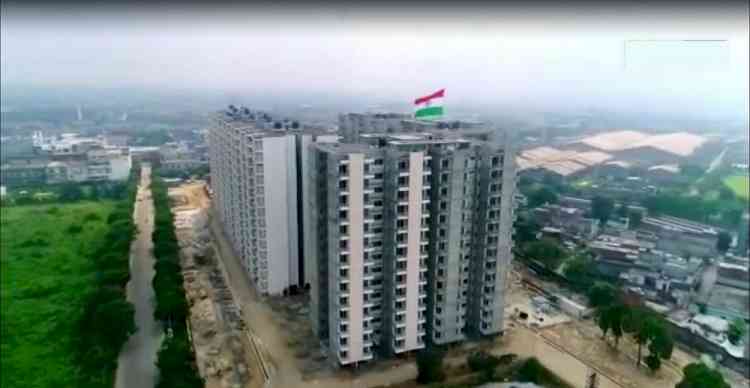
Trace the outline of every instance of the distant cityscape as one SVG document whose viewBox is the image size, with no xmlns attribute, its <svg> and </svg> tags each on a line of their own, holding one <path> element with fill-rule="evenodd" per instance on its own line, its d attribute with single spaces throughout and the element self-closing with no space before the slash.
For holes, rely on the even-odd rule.
<svg viewBox="0 0 750 388">
<path fill-rule="evenodd" d="M 296 323 L 279 325 L 297 360 L 279 370 L 256 375 L 297 386 L 291 371 L 326 382 L 336 370 L 366 371 L 369 365 L 408 360 L 433 348 L 460 349 L 512 341 L 526 332 L 560 337 L 554 345 L 571 353 L 584 351 L 563 334 L 573 326 L 579 333 L 598 329 L 605 310 L 592 297 L 595 288 L 608 283 L 627 309 L 642 309 L 656 315 L 679 347 L 711 357 L 738 381 L 749 377 L 750 286 L 747 136 L 721 132 L 573 129 L 556 126 L 515 131 L 478 119 L 415 120 L 411 114 L 394 112 L 337 113 L 326 120 L 307 120 L 232 104 L 192 124 L 135 129 L 124 114 L 112 126 L 88 122 L 80 106 L 66 130 L 41 129 L 30 122 L 2 137 L 1 187 L 4 207 L 48 203 L 74 185 L 91 188 L 128 182 L 133 172 L 149 165 L 168 188 L 178 230 L 193 230 L 178 239 L 191 258 L 182 260 L 186 297 L 190 302 L 198 371 L 207 382 L 231 377 L 252 382 L 237 369 L 225 376 L 216 371 L 210 354 L 216 346 L 201 337 L 210 331 L 200 303 L 210 292 L 228 333 L 253 332 L 251 347 L 259 370 L 273 370 L 267 362 L 284 357 L 262 344 L 275 329 L 256 329 L 265 323 L 251 319 L 243 292 L 258 294 L 258 302 Z M 199 188 L 206 204 L 179 211 L 194 188 Z M 600 361 L 582 356 L 576 361 L 590 370 Z M 216 257 L 214 264 L 195 264 L 206 257 Z M 198 279 L 205 270 L 208 282 Z"/>
</svg>

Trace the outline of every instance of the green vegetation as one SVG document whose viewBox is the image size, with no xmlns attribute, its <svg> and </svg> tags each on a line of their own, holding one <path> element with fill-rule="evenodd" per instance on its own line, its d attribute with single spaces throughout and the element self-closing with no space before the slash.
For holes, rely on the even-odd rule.
<svg viewBox="0 0 750 388">
<path fill-rule="evenodd" d="M 690 196 L 675 192 L 663 192 L 648 197 L 644 200 L 643 204 L 652 215 L 668 215 L 687 219 L 698 222 L 717 222 L 716 217 L 718 217 L 718 222 L 725 225 L 734 226 L 740 221 L 742 212 L 747 205 L 736 199 L 731 201 L 716 199 L 708 199 L 698 196 Z"/>
<path fill-rule="evenodd" d="M 130 145 L 135 146 L 160 146 L 172 140 L 172 137 L 166 129 L 156 129 L 152 130 L 145 129 L 141 130 L 137 130 L 133 135 L 133 140 Z"/>
<path fill-rule="evenodd" d="M 565 248 L 552 238 L 542 238 L 542 239 L 525 244 L 523 248 L 523 252 L 524 256 L 543 263 L 546 268 L 552 271 L 555 271 L 569 254 Z"/>
<path fill-rule="evenodd" d="M 710 368 L 706 365 L 702 363 L 691 363 L 683 368 L 683 378 L 674 388 L 730 388 L 730 386 L 724 379 L 720 372 Z"/>
<path fill-rule="evenodd" d="M 416 361 L 418 370 L 417 382 L 421 384 L 427 384 L 442 381 L 446 378 L 443 368 L 443 364 L 444 352 L 435 348 L 428 348 L 418 353 Z"/>
<path fill-rule="evenodd" d="M 736 345 L 740 344 L 747 331 L 747 327 L 744 321 L 740 319 L 734 319 L 730 324 L 727 335 L 729 340 L 732 344 Z"/>
<path fill-rule="evenodd" d="M 128 280 L 129 247 L 135 230 L 132 221 L 132 209 L 135 190 L 133 180 L 126 200 L 115 201 L 81 202 L 79 198 L 65 198 L 76 203 L 9 207 L 2 210 L 2 232 L 0 242 L 2 281 L 2 331 L 1 386 L 18 387 L 112 387 L 118 352 L 129 336 L 135 331 L 133 306 L 125 299 L 125 286 Z"/>
<path fill-rule="evenodd" d="M 172 213 L 169 204 L 166 185 L 160 178 L 154 177 L 151 186 L 155 212 L 153 236 L 156 273 L 152 282 L 156 298 L 155 317 L 160 320 L 168 330 L 168 337 L 164 340 L 158 354 L 157 364 L 160 376 L 157 388 L 180 388 L 203 387 L 203 380 L 199 377 L 195 364 L 195 360 L 187 330 L 188 307 L 183 286 L 183 278 L 179 261 L 179 246 L 175 232 Z"/>
<path fill-rule="evenodd" d="M 51 185 L 20 187 L 15 188 L 9 192 L 7 197 L 4 197 L 0 203 L 3 206 L 15 206 L 34 205 L 62 203 L 69 203 L 87 200 L 90 201 L 96 201 L 104 199 L 121 200 L 126 198 L 128 191 L 128 182 L 108 182 L 84 183 L 73 183 L 73 182 Z"/>
<path fill-rule="evenodd" d="M 603 334 L 604 339 L 610 330 L 615 340 L 615 349 L 621 337 L 626 333 L 631 334 L 638 344 L 638 353 L 636 365 L 640 366 L 642 358 L 642 346 L 647 345 L 649 353 L 645 359 L 646 364 L 653 372 L 661 367 L 661 360 L 671 358 L 674 344 L 673 339 L 664 319 L 656 313 L 646 308 L 639 306 L 632 306 L 625 303 L 620 290 L 609 284 L 603 283 L 596 283 L 588 292 L 589 302 L 596 310 L 596 316 L 597 322 Z"/>
<path fill-rule="evenodd" d="M 540 186 L 531 189 L 528 194 L 528 206 L 533 208 L 547 204 L 555 204 L 558 200 L 558 196 L 556 192 L 546 186 Z"/>
<path fill-rule="evenodd" d="M 523 362 L 516 374 L 516 380 L 523 382 L 529 382 L 551 388 L 565 388 L 570 386 L 564 382 L 552 372 L 541 364 L 536 358 L 532 357 Z"/>
<path fill-rule="evenodd" d="M 730 246 L 732 238 L 730 234 L 729 233 L 725 231 L 720 231 L 722 232 L 719 232 L 716 244 L 716 247 L 719 252 L 726 253 Z"/>
<path fill-rule="evenodd" d="M 599 196 L 595 196 L 591 202 L 591 213 L 592 217 L 600 221 L 600 224 L 605 225 L 609 219 L 615 209 L 615 205 L 614 201 L 610 198 Z"/>
<path fill-rule="evenodd" d="M 747 201 L 750 197 L 750 177 L 747 175 L 732 175 L 725 178 L 723 182 L 728 187 L 733 191 L 736 196 Z"/>
</svg>

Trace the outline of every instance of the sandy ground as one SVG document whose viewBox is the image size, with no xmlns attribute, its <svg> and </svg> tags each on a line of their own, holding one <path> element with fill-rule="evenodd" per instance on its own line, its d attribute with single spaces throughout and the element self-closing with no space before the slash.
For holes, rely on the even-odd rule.
<svg viewBox="0 0 750 388">
<path fill-rule="evenodd" d="M 201 374 L 206 380 L 206 388 L 240 387 L 259 388 L 264 386 L 263 372 L 243 330 L 234 326 L 237 322 L 227 320 L 225 309 L 237 308 L 224 300 L 227 289 L 215 286 L 210 279 L 210 273 L 217 268 L 215 262 L 207 265 L 196 265 L 193 255 L 193 249 L 190 245 L 194 237 L 194 230 L 186 224 L 176 232 L 182 248 L 182 262 L 185 279 L 185 286 L 191 307 L 191 325 L 197 363 Z M 183 216 L 197 213 L 196 210 L 206 210 L 210 202 L 204 191 L 202 182 L 169 189 L 170 198 L 173 202 L 173 210 L 176 220 L 182 218 L 191 219 Z"/>
<path fill-rule="evenodd" d="M 564 379 L 575 386 L 581 386 L 585 372 L 580 366 L 584 365 L 598 372 L 600 376 L 600 387 L 615 386 L 631 388 L 652 387 L 673 387 L 681 380 L 683 367 L 699 360 L 699 355 L 690 353 L 676 345 L 670 360 L 665 360 L 660 370 L 653 374 L 644 366 L 636 367 L 637 345 L 629 336 L 622 338 L 616 350 L 612 344 L 601 339 L 601 331 L 593 320 L 580 320 L 574 319 L 567 323 L 537 330 L 526 328 L 516 322 L 504 340 L 512 347 L 512 352 L 522 355 L 534 355 L 545 365 Z M 529 299 L 533 294 L 522 287 L 516 280 L 508 296 L 508 303 L 521 303 L 525 299 Z M 734 387 L 749 387 L 748 381 L 739 374 L 726 368 L 721 368 L 726 380 Z M 545 342 L 549 345 L 563 351 L 565 355 L 558 351 L 552 351 L 542 344 L 543 351 L 538 351 L 539 341 Z M 532 333 L 538 340 L 530 339 L 528 333 Z M 578 362 L 568 362 L 570 358 L 576 358 Z M 643 356 L 649 352 L 643 348 Z"/>
</svg>

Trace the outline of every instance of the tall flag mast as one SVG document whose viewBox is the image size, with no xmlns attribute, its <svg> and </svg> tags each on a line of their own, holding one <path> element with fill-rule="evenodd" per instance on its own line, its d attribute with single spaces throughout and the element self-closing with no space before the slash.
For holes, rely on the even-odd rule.
<svg viewBox="0 0 750 388">
<path fill-rule="evenodd" d="M 427 120 L 438 119 L 443 116 L 443 100 L 445 92 L 445 89 L 441 89 L 426 96 L 417 98 L 414 102 L 415 108 L 415 113 L 414 115 L 415 119 Z"/>
</svg>

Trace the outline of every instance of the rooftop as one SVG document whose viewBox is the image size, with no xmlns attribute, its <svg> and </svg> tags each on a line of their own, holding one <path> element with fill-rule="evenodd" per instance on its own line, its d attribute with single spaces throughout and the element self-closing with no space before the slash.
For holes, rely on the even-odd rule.
<svg viewBox="0 0 750 388">
<path fill-rule="evenodd" d="M 673 154 L 677 156 L 689 156 L 710 139 L 704 137 L 686 132 L 677 132 L 665 134 L 651 135 L 636 131 L 626 130 L 603 133 L 581 139 L 579 142 L 605 152 L 613 152 L 646 147 L 650 147 Z"/>
</svg>

